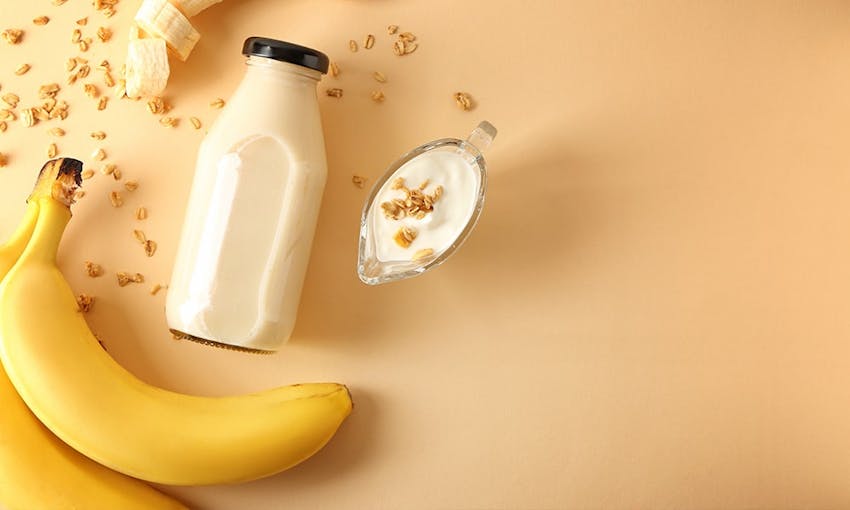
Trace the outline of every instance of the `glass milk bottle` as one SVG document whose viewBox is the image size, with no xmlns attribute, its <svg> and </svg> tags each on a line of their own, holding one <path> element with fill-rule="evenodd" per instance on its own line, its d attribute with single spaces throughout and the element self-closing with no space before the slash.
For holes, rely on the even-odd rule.
<svg viewBox="0 0 850 510">
<path fill-rule="evenodd" d="M 328 57 L 316 50 L 276 40 L 254 37 L 247 39 L 242 50 L 247 59 L 244 78 L 201 144 L 166 305 L 168 326 L 176 336 L 213 345 L 255 351 L 274 351 L 289 339 L 294 326 L 327 173 L 325 150 L 316 92 L 317 84 L 328 68 Z"/>
</svg>

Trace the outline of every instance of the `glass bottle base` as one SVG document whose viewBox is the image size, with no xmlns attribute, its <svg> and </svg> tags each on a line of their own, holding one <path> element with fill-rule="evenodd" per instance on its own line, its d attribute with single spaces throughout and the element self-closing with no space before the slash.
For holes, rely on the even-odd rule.
<svg viewBox="0 0 850 510">
<path fill-rule="evenodd" d="M 188 340 L 205 345 L 223 349 L 257 354 L 270 355 L 275 353 L 275 351 L 257 349 L 233 345 L 194 336 L 175 329 L 169 329 L 176 340 Z"/>
</svg>

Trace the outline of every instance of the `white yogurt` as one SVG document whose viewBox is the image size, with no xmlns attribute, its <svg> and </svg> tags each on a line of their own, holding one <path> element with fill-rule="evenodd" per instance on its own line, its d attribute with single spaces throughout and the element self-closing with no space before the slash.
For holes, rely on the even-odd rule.
<svg viewBox="0 0 850 510">
<path fill-rule="evenodd" d="M 371 232 L 375 239 L 375 256 L 381 262 L 410 262 L 420 250 L 433 250 L 435 256 L 449 248 L 457 239 L 468 223 L 475 209 L 481 183 L 479 172 L 461 151 L 430 150 L 403 164 L 382 187 L 371 206 Z M 442 187 L 442 194 L 433 206 L 433 210 L 420 219 L 409 215 L 397 220 L 386 216 L 380 204 L 394 200 L 407 197 L 403 190 L 391 188 L 398 178 L 402 178 L 406 187 L 410 189 L 418 189 L 421 184 L 427 181 L 423 194 L 433 195 L 437 187 Z M 408 247 L 403 247 L 393 239 L 402 227 L 410 228 L 418 234 Z"/>
</svg>

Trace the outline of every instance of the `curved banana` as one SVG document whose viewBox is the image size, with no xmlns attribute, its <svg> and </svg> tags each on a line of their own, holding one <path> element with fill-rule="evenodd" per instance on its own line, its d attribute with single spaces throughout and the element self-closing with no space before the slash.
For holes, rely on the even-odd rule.
<svg viewBox="0 0 850 510">
<path fill-rule="evenodd" d="M 15 390 L 4 371 L 0 367 L 0 506 L 12 510 L 29 510 L 35 508 L 58 510 L 87 509 L 178 510 L 186 507 L 143 483 L 111 470 L 78 453 L 56 437 L 32 414 Z M 0 281 L 23 253 L 35 227 L 39 209 L 36 200 L 30 199 L 26 213 L 21 223 L 6 245 L 0 246 Z M 46 183 L 50 181 L 49 170 L 39 182 Z"/>
<path fill-rule="evenodd" d="M 0 357 L 13 384 L 32 412 L 61 439 L 88 457 L 125 474 L 153 482 L 176 485 L 197 485 L 246 481 L 274 474 L 301 462 L 324 447 L 353 407 L 347 387 L 331 383 L 293 385 L 244 396 L 210 398 L 184 395 L 149 386 L 126 371 L 103 350 L 78 311 L 74 295 L 55 263 L 57 248 L 70 217 L 69 200 L 42 198 L 37 200 L 40 213 L 33 236 L 22 255 L 0 286 Z"/>
</svg>

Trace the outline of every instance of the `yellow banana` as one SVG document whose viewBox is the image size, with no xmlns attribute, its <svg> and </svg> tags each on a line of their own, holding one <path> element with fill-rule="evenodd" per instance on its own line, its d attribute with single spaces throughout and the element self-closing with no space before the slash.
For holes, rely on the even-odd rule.
<svg viewBox="0 0 850 510">
<path fill-rule="evenodd" d="M 12 510 L 48 509 L 53 510 L 87 509 L 122 510 L 186 509 L 183 505 L 139 481 L 113 471 L 78 453 L 56 437 L 38 421 L 18 395 L 4 371 L 0 367 L 0 506 Z M 0 246 L 0 279 L 1 281 L 23 252 L 34 230 L 39 210 L 36 197 L 40 194 L 38 188 L 28 204 L 24 219 L 7 244 Z M 59 170 L 49 163 L 50 167 L 41 177 L 39 187 L 48 191 L 52 170 Z"/>
<path fill-rule="evenodd" d="M 183 395 L 146 385 L 115 362 L 100 346 L 77 309 L 75 297 L 55 263 L 57 248 L 70 217 L 69 200 L 56 200 L 56 195 L 70 197 L 75 186 L 64 191 L 38 200 L 39 217 L 30 243 L 0 286 L 0 357 L 13 384 L 29 408 L 51 431 L 79 452 L 124 474 L 149 481 L 175 485 L 195 485 L 247 481 L 276 473 L 307 459 L 327 443 L 350 412 L 352 405 L 347 387 L 331 383 L 292 385 L 250 395 L 216 398 Z"/>
</svg>

